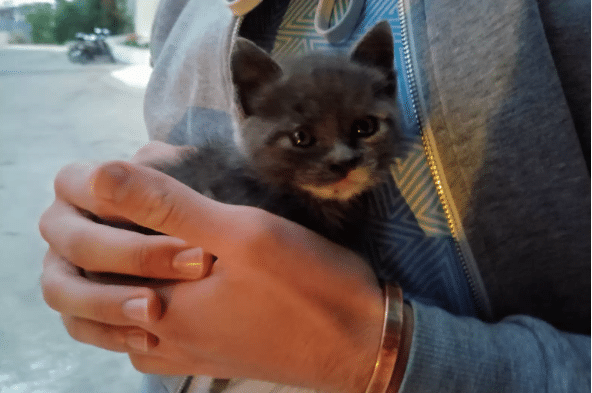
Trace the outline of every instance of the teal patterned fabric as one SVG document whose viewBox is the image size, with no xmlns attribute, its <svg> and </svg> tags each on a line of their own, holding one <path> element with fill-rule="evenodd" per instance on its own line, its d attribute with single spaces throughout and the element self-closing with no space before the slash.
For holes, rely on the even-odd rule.
<svg viewBox="0 0 592 393">
<path fill-rule="evenodd" d="M 247 17 L 240 34 L 254 38 L 260 46 L 271 49 L 271 53 L 277 58 L 317 50 L 347 49 L 371 27 L 381 20 L 388 20 L 394 33 L 395 43 L 395 65 L 398 76 L 398 97 L 403 118 L 401 125 L 409 139 L 409 154 L 393 166 L 391 179 L 363 202 L 370 221 L 365 248 L 378 276 L 385 281 L 397 281 L 403 286 L 407 297 L 429 304 L 438 306 L 458 315 L 476 315 L 476 310 L 466 277 L 458 259 L 446 219 L 433 182 L 422 144 L 417 119 L 409 92 L 410 88 L 405 69 L 403 48 L 397 3 L 393 1 L 367 0 L 360 21 L 349 39 L 337 45 L 331 45 L 314 30 L 314 18 L 318 0 L 295 0 L 288 2 L 265 2 Z M 349 0 L 336 0 L 331 20 L 334 24 L 345 12 Z M 252 30 L 255 26 L 259 31 L 256 38 Z"/>
</svg>

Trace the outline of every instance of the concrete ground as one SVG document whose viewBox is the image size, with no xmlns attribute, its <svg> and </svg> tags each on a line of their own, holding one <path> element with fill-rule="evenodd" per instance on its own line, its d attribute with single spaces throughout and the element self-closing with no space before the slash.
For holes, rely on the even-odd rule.
<svg viewBox="0 0 592 393">
<path fill-rule="evenodd" d="M 141 375 L 133 369 L 125 355 L 112 353 L 76 342 L 68 336 L 57 313 L 47 307 L 43 301 L 39 284 L 42 259 L 47 247 L 38 232 L 37 225 L 39 217 L 53 199 L 53 177 L 62 166 L 72 161 L 125 159 L 148 140 L 142 118 L 143 89 L 130 86 L 111 76 L 116 71 L 129 76 L 124 64 L 91 64 L 84 66 L 68 63 L 64 50 L 59 48 L 36 49 L 32 48 L 11 49 L 0 47 L 0 393 L 128 393 L 137 391 Z"/>
</svg>

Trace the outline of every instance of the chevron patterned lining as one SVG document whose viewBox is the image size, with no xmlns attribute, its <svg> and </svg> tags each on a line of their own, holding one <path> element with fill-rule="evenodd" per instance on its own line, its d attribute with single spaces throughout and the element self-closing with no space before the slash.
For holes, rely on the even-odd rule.
<svg viewBox="0 0 592 393">
<path fill-rule="evenodd" d="M 429 169 L 421 142 L 420 134 L 408 92 L 409 83 L 404 72 L 398 72 L 398 82 L 401 88 L 398 95 L 403 117 L 402 126 L 410 138 L 409 155 L 392 166 L 392 179 L 365 201 L 370 219 L 370 230 L 367 234 L 366 251 L 375 266 L 377 273 L 382 279 L 399 281 L 409 297 L 442 307 L 457 315 L 475 315 L 475 309 L 466 279 L 456 256 L 454 245 Z M 313 50 L 329 50 L 334 48 L 316 33 L 313 24 L 317 0 L 290 1 L 277 33 L 272 52 L 277 57 Z M 363 18 L 349 40 L 340 47 L 346 48 L 379 20 L 388 19 L 394 32 L 396 57 L 395 64 L 397 70 L 404 70 L 403 49 L 396 1 L 366 0 Z M 339 19 L 347 7 L 348 0 L 337 0 L 331 22 Z"/>
</svg>

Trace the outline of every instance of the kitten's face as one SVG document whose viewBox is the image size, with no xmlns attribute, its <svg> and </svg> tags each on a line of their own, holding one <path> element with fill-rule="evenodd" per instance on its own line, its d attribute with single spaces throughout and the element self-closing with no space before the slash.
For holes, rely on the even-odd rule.
<svg viewBox="0 0 592 393">
<path fill-rule="evenodd" d="M 258 59 L 249 59 L 246 67 L 234 68 L 235 74 L 240 71 L 243 78 L 234 77 L 239 87 L 239 94 L 246 117 L 241 127 L 245 152 L 250 162 L 262 179 L 271 183 L 295 188 L 322 199 L 345 201 L 369 189 L 383 180 L 396 153 L 401 136 L 396 124 L 398 114 L 394 97 L 394 72 L 392 68 L 392 36 L 383 27 L 379 32 L 385 41 L 386 55 L 376 52 L 376 40 L 371 31 L 362 40 L 350 57 L 311 55 L 300 58 L 283 70 L 271 59 L 262 56 L 264 71 L 258 74 L 256 82 L 249 78 Z M 365 48 L 364 41 L 373 46 L 371 55 L 380 57 L 373 60 L 389 66 L 367 65 L 367 59 L 356 59 Z M 265 81 L 255 87 L 261 79 Z"/>
</svg>

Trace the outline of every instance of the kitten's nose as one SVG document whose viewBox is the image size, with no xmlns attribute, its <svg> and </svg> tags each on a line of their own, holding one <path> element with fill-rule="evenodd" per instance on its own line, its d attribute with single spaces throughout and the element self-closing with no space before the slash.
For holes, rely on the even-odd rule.
<svg viewBox="0 0 592 393">
<path fill-rule="evenodd" d="M 349 171 L 359 165 L 362 159 L 362 154 L 344 143 L 336 142 L 328 157 L 329 163 L 330 163 L 329 168 L 332 172 L 345 177 Z"/>
<path fill-rule="evenodd" d="M 362 159 L 361 155 L 357 155 L 348 159 L 334 163 L 330 165 L 330 170 L 335 173 L 339 174 L 341 176 L 345 177 L 350 171 L 358 166 Z"/>
</svg>

